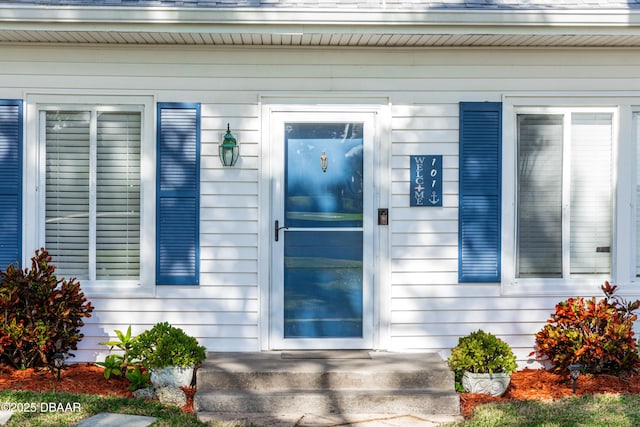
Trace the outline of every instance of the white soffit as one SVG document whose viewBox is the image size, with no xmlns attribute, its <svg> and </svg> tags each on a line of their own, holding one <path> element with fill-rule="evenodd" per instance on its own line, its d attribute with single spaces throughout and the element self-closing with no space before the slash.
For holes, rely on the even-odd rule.
<svg viewBox="0 0 640 427">
<path fill-rule="evenodd" d="M 516 47 L 541 46 L 640 46 L 640 12 L 626 9 L 598 10 L 531 10 L 509 9 L 477 10 L 438 10 L 416 11 L 399 10 L 285 9 L 245 8 L 227 9 L 54 6 L 0 6 L 0 43 L 58 43 L 170 45 L 248 45 L 406 47 L 447 46 L 507 46 Z"/>
</svg>

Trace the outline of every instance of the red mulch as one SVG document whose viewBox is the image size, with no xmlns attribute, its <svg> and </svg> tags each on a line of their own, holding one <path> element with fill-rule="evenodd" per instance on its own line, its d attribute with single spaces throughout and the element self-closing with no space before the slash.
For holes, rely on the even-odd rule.
<svg viewBox="0 0 640 427">
<path fill-rule="evenodd" d="M 564 375 L 555 374 L 544 370 L 526 369 L 513 373 L 510 385 L 503 397 L 492 397 L 487 395 L 472 393 L 460 393 L 462 415 L 466 418 L 471 417 L 474 408 L 478 405 L 490 402 L 506 401 L 543 400 L 571 396 L 573 392 L 573 383 L 568 374 Z M 623 375 L 619 377 L 608 375 L 583 375 L 578 378 L 576 395 L 607 393 L 632 394 L 640 394 L 640 374 Z"/>
<path fill-rule="evenodd" d="M 128 389 L 129 383 L 127 379 L 119 377 L 112 377 L 108 380 L 104 379 L 103 369 L 93 364 L 69 364 L 62 368 L 60 382 L 56 381 L 58 377 L 46 368 L 18 370 L 0 363 L 0 390 L 24 390 L 42 392 L 56 391 L 63 392 L 93 394 L 105 396 L 132 397 L 132 392 Z M 187 404 L 181 409 L 185 412 L 193 412 L 193 398 L 196 388 L 182 387 L 187 397 Z"/>
</svg>

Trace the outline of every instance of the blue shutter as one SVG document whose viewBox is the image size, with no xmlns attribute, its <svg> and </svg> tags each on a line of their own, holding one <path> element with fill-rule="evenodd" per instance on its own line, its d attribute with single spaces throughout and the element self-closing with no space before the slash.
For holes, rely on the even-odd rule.
<svg viewBox="0 0 640 427">
<path fill-rule="evenodd" d="M 22 249 L 22 145 L 23 130 L 22 125 L 22 100 L 0 100 L 0 232 L 0 269 L 4 270 L 9 264 L 20 264 Z"/>
<path fill-rule="evenodd" d="M 199 210 L 200 188 L 200 104 L 159 103 L 157 107 L 157 155 L 156 252 L 156 284 L 161 285 L 199 285 Z"/>
<path fill-rule="evenodd" d="M 493 102 L 460 103 L 459 223 L 459 282 L 499 282 L 501 274 L 500 258 L 501 244 L 501 123 L 502 104 Z"/>
</svg>

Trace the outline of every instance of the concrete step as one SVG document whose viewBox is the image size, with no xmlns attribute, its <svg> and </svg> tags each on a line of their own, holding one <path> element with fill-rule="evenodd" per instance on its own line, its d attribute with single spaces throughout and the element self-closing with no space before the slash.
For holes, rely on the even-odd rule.
<svg viewBox="0 0 640 427">
<path fill-rule="evenodd" d="M 232 392 L 228 391 L 220 392 L 197 393 L 195 403 L 196 411 L 222 413 L 299 413 L 330 414 L 353 413 L 384 414 L 429 414 L 452 415 L 459 414 L 459 400 L 456 394 L 439 390 L 425 389 L 421 390 L 387 391 L 374 390 L 370 391 L 356 390 L 327 391 L 263 392 L 254 393 L 248 392 Z"/>
<path fill-rule="evenodd" d="M 447 390 L 451 388 L 453 383 L 453 374 L 437 354 L 418 354 L 406 355 L 394 353 L 371 353 L 370 359 L 352 358 L 282 359 L 279 353 L 270 352 L 246 355 L 242 353 L 217 354 L 209 356 L 199 369 L 197 383 L 199 390 L 210 390 L 281 391 L 321 389 L 333 390 L 354 389 L 368 390 L 375 389 L 384 390 L 429 388 Z"/>
<path fill-rule="evenodd" d="M 296 413 L 406 413 L 459 415 L 459 399 L 454 390 L 454 377 L 444 361 L 437 354 L 427 353 L 347 352 L 304 352 L 300 353 L 262 352 L 258 353 L 209 353 L 207 359 L 197 371 L 197 391 L 194 402 L 198 411 L 259 413 L 263 412 Z"/>
<path fill-rule="evenodd" d="M 240 388 L 247 391 L 286 391 L 315 389 L 344 390 L 361 389 L 368 390 L 373 389 L 386 390 L 427 388 L 446 390 L 450 389 L 448 375 L 435 372 L 401 373 L 387 372 L 372 375 L 366 372 L 335 371 L 323 373 L 300 372 L 290 373 L 259 372 L 253 373 L 219 373 L 213 374 L 204 368 L 198 375 L 198 390 L 234 391 Z"/>
</svg>

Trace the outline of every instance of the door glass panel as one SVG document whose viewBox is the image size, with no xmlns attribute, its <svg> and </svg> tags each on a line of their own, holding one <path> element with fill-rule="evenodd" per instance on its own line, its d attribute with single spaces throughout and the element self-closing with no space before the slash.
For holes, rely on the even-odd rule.
<svg viewBox="0 0 640 427">
<path fill-rule="evenodd" d="M 285 316 L 284 331 L 285 338 L 362 337 L 362 231 L 295 231 L 286 233 L 285 248 L 285 299 L 284 304 Z"/>
<path fill-rule="evenodd" d="M 284 233 L 284 338 L 354 338 L 363 336 L 363 163 L 363 123 L 285 123 L 285 130 L 285 224 L 288 228 Z"/>
<path fill-rule="evenodd" d="M 363 190 L 363 142 L 362 135 L 363 125 L 359 123 L 287 123 L 285 129 L 287 165 L 285 211 L 287 227 L 362 227 Z"/>
</svg>

